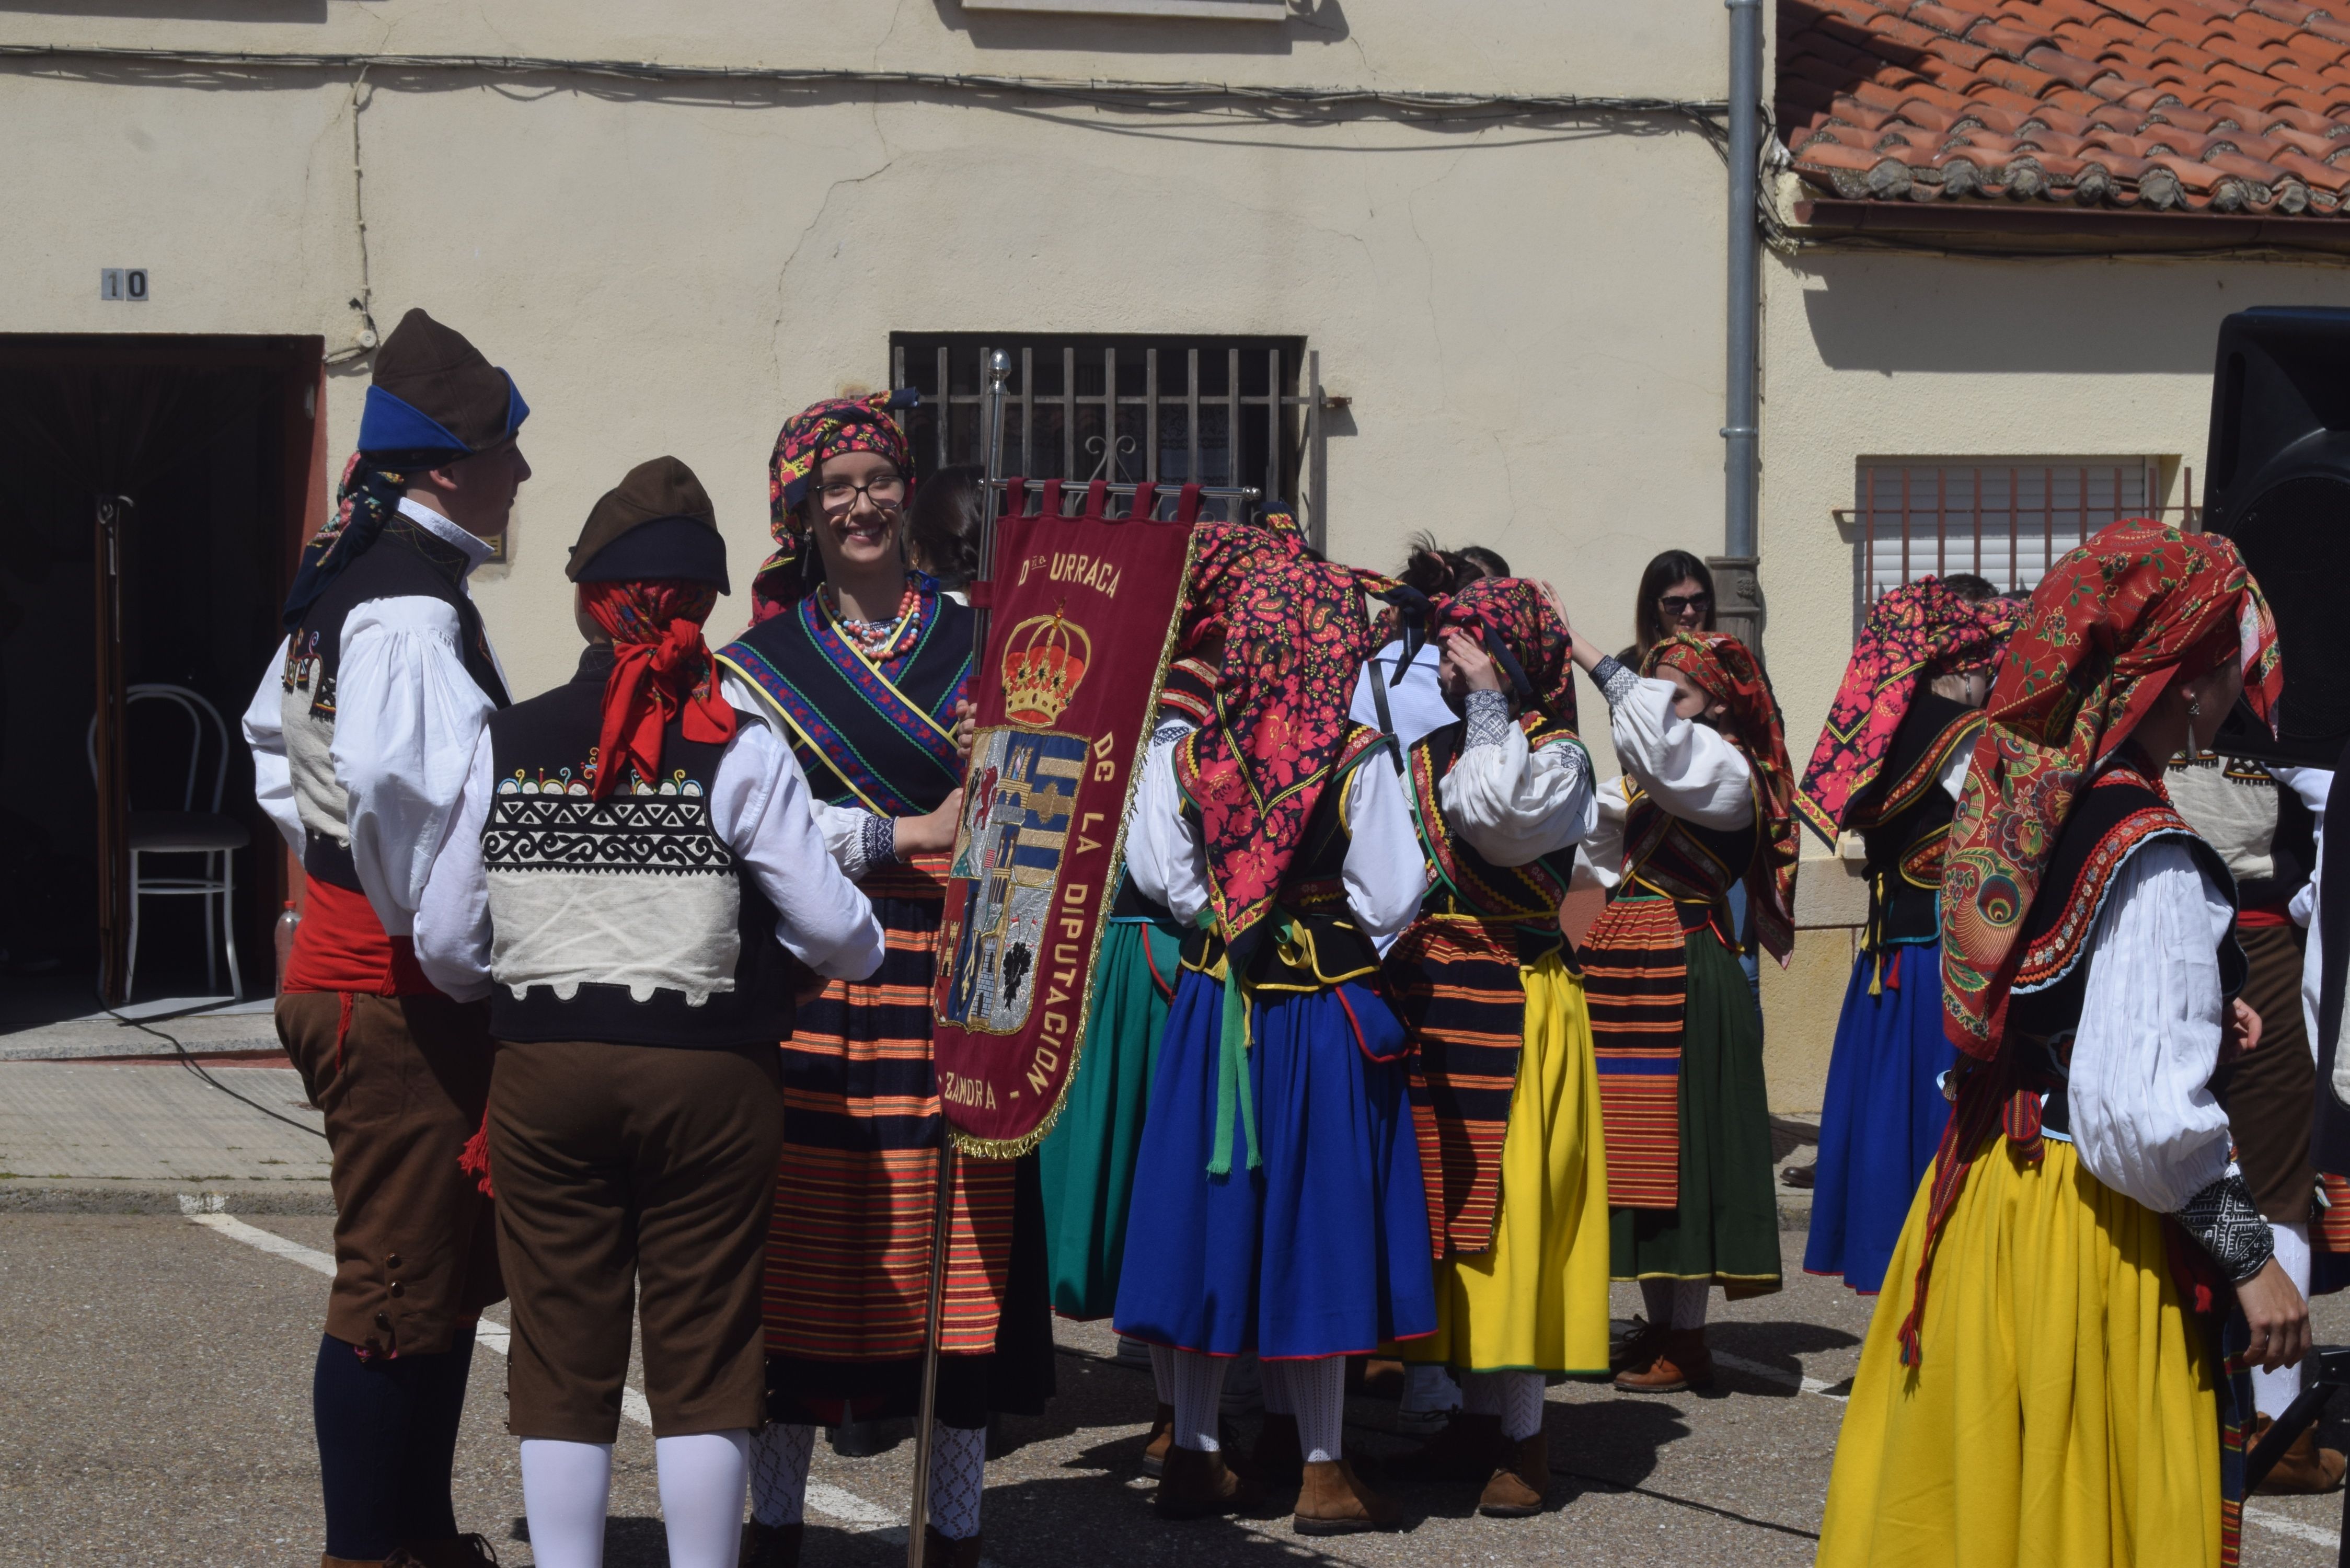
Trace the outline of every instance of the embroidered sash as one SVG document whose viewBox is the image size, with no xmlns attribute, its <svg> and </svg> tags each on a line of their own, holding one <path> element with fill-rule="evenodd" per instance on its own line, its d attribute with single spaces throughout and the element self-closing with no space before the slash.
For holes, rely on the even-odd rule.
<svg viewBox="0 0 2350 1568">
<path fill-rule="evenodd" d="M 1669 815 L 1629 784 L 1624 882 L 1588 934 L 1582 953 L 1592 1023 L 1608 1167 L 1609 1206 L 1669 1210 L 1679 1208 L 1679 1085 L 1687 1004 L 1687 931 L 1711 925 L 1727 948 L 1736 949 L 1725 895 L 1751 857 L 1752 828 L 1730 833 L 1696 828 Z M 1748 841 L 1747 853 L 1722 853 L 1740 837 Z"/>
<path fill-rule="evenodd" d="M 1519 970 L 1529 947 L 1520 934 L 1559 947 L 1557 913 L 1571 875 L 1571 853 L 1514 867 L 1495 867 L 1457 836 L 1443 815 L 1439 785 L 1457 758 L 1462 726 L 1457 724 L 1423 738 L 1410 748 L 1410 784 L 1418 832 L 1438 877 L 1419 919 L 1390 951 L 1386 967 L 1398 1008 L 1413 1042 L 1409 1090 L 1436 1258 L 1483 1252 L 1492 1247 L 1503 1145 L 1523 1038 L 1525 997 Z M 1530 747 L 1565 739 L 1565 732 L 1527 722 Z"/>
<path fill-rule="evenodd" d="M 952 737 L 955 702 L 963 696 L 971 673 L 970 612 L 930 590 L 923 593 L 916 642 L 884 672 L 843 637 L 813 593 L 788 611 L 758 624 L 717 654 L 718 661 L 754 687 L 781 721 L 816 794 L 836 805 L 854 803 L 884 816 L 918 815 L 933 809 L 963 780 Z"/>
</svg>

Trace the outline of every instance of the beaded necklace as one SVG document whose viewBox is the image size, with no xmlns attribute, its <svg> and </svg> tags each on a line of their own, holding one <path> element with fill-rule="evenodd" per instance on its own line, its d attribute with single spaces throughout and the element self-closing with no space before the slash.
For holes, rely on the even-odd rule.
<svg viewBox="0 0 2350 1568">
<path fill-rule="evenodd" d="M 915 628 L 920 606 L 920 592 L 910 576 L 894 620 L 866 620 L 851 618 L 842 615 L 837 592 L 829 582 L 819 585 L 819 598 L 828 618 L 860 653 L 868 659 L 879 663 L 895 656 L 903 641 Z"/>
</svg>

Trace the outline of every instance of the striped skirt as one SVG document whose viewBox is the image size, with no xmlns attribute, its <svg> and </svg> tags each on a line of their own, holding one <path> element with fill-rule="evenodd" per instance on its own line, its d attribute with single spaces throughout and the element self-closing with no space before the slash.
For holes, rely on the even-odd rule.
<svg viewBox="0 0 2350 1568">
<path fill-rule="evenodd" d="M 931 1056 L 930 993 L 944 894 L 942 857 L 877 871 L 862 885 L 886 933 L 881 970 L 865 981 L 831 981 L 818 997 L 800 1006 L 792 1038 L 784 1043 L 785 1137 L 768 1243 L 764 1298 L 772 1415 L 778 1419 L 834 1421 L 909 1411 L 919 1389 L 941 1119 Z M 1027 1408 L 1036 1401 L 1032 1383 L 1050 1380 L 1049 1316 L 1045 1304 L 1042 1210 L 1033 1162 L 958 1158 L 943 1314 L 941 1407 L 948 1425 L 981 1425 L 987 1408 Z M 1041 1333 L 1043 1366 L 1014 1381 L 983 1365 L 1016 1341 L 1031 1362 Z"/>
</svg>

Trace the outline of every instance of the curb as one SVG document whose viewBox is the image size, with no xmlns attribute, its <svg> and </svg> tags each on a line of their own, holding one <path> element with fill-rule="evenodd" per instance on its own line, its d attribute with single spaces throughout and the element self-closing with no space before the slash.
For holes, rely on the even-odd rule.
<svg viewBox="0 0 2350 1568">
<path fill-rule="evenodd" d="M 337 1210 L 328 1183 L 322 1180 L 277 1180 L 248 1183 L 56 1180 L 15 1179 L 0 1180 L 0 1214 L 144 1215 L 169 1216 L 200 1213 L 272 1215 L 333 1215 Z"/>
</svg>

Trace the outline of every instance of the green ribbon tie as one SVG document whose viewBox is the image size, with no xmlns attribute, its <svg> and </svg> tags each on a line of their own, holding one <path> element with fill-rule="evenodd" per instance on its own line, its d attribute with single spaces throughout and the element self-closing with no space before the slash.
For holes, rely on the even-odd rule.
<svg viewBox="0 0 2350 1568">
<path fill-rule="evenodd" d="M 1232 1141 L 1236 1111 L 1245 1142 L 1247 1169 L 1261 1168 L 1255 1113 L 1248 1073 L 1249 1027 L 1249 1001 L 1239 969 L 1232 961 L 1228 949 L 1224 959 L 1226 970 L 1219 1048 L 1216 1115 L 1208 1174 L 1218 1177 L 1228 1176 L 1232 1169 Z M 1203 929 L 1213 929 L 1213 912 L 1203 909 L 1199 922 Z"/>
</svg>

